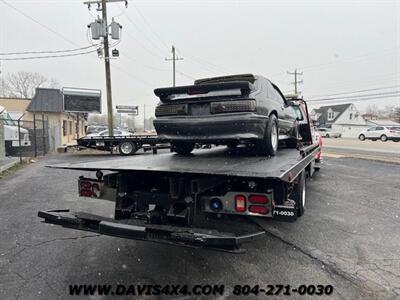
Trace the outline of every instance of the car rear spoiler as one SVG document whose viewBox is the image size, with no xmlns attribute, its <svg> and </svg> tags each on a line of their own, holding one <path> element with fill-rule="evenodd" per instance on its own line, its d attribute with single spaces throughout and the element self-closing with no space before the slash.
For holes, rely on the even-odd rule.
<svg viewBox="0 0 400 300">
<path fill-rule="evenodd" d="M 187 94 L 191 98 L 195 98 L 195 95 L 201 95 L 201 97 L 207 97 L 207 93 L 215 91 L 234 90 L 240 89 L 242 95 L 246 95 L 250 93 L 254 88 L 253 84 L 247 81 L 230 81 L 232 82 L 214 83 L 204 84 L 184 86 L 163 88 L 159 88 L 154 90 L 154 94 L 159 97 L 161 101 L 173 101 L 168 97 L 172 95 Z"/>
</svg>

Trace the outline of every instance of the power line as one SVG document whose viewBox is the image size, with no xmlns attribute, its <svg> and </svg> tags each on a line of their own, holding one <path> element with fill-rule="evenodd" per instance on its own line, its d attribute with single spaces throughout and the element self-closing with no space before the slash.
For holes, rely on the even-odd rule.
<svg viewBox="0 0 400 300">
<path fill-rule="evenodd" d="M 85 52 L 76 53 L 59 55 L 53 55 L 41 56 L 25 57 L 7 58 L 0 58 L 0 61 L 9 61 L 26 60 L 41 59 L 56 58 L 67 57 L 83 55 L 92 53 L 97 51 L 97 49 L 95 50 L 93 50 Z"/>
<path fill-rule="evenodd" d="M 11 8 L 25 17 L 29 19 L 33 22 L 39 25 L 47 30 L 51 32 L 60 38 L 66 41 L 71 44 L 75 45 L 76 47 L 76 44 L 64 36 L 59 33 L 55 31 L 49 27 L 38 21 L 33 18 L 17 8 L 6 1 L 4 0 L 0 0 L 1 1 L 6 5 Z"/>
<path fill-rule="evenodd" d="M 346 100 L 346 102 L 349 98 L 352 101 L 357 99 L 361 99 L 376 96 L 398 96 L 396 95 L 400 96 L 400 91 L 390 91 L 392 92 L 376 93 L 368 94 L 352 96 L 338 97 L 329 98 L 313 99 L 307 100 L 307 102 L 327 101 L 332 100 Z"/>
<path fill-rule="evenodd" d="M 96 45 L 92 45 L 84 47 L 72 49 L 61 50 L 57 50 L 39 51 L 34 51 L 16 52 L 12 52 L 0 53 L 0 55 L 16 55 L 35 54 L 41 54 L 54 53 L 73 52 L 90 48 L 99 46 L 99 44 L 94 44 Z"/>
<path fill-rule="evenodd" d="M 164 53 L 164 50 L 159 47 L 154 41 L 149 38 L 148 38 L 147 34 L 140 29 L 140 28 L 132 19 L 128 14 L 126 14 L 124 15 L 129 22 L 141 32 L 145 39 L 149 42 L 162 53 Z M 146 47 L 144 47 L 147 51 L 151 53 Z M 121 10 L 123 10 L 120 7 L 118 8 Z M 161 57 L 163 56 L 155 55 Z"/>
<path fill-rule="evenodd" d="M 323 100 L 319 100 L 317 101 L 326 102 L 331 102 L 328 100 L 330 100 L 334 102 L 329 104 L 331 105 L 335 103 L 344 103 L 363 101 L 374 100 L 379 99 L 383 99 L 399 97 L 400 100 L 400 92 L 399 94 L 387 95 L 377 96 L 369 97 L 358 99 L 352 99 L 350 102 L 348 99 L 336 100 L 327 99 Z M 313 102 L 313 100 L 306 100 L 307 104 L 309 102 Z M 317 104 L 312 104 L 315 105 L 319 105 Z"/>
<path fill-rule="evenodd" d="M 392 86 L 383 87 L 368 89 L 360 90 L 348 92 L 344 92 L 332 94 L 326 95 L 310 96 L 309 98 L 313 100 L 316 98 L 327 97 L 346 94 L 351 94 L 365 92 L 369 91 L 382 90 L 392 88 L 400 87 L 400 85 L 394 85 Z"/>
<path fill-rule="evenodd" d="M 167 49 L 169 49 L 169 47 L 158 34 L 152 27 L 145 17 L 134 3 L 131 3 L 131 4 L 138 13 L 140 16 L 144 21 L 144 22 L 147 26 L 153 33 L 161 42 L 165 47 Z"/>
</svg>

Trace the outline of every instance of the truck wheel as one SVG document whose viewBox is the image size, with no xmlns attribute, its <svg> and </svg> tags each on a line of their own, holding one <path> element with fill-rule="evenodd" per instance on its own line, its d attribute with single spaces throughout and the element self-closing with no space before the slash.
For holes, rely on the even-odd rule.
<svg viewBox="0 0 400 300">
<path fill-rule="evenodd" d="M 299 217 L 303 215 L 305 210 L 306 192 L 306 173 L 304 170 L 299 176 L 298 181 L 294 186 L 293 188 L 292 195 L 293 200 L 295 200 L 297 209 L 297 213 L 298 217 Z"/>
<path fill-rule="evenodd" d="M 279 133 L 278 126 L 278 122 L 276 117 L 273 113 L 268 119 L 264 137 L 262 140 L 257 142 L 256 146 L 257 152 L 260 155 L 264 155 L 262 156 L 269 155 L 273 156 L 276 154 L 278 147 L 279 140 L 278 131 Z"/>
<path fill-rule="evenodd" d="M 365 139 L 365 135 L 364 134 L 360 134 L 358 138 L 360 139 L 358 140 L 364 141 Z"/>
<path fill-rule="evenodd" d="M 175 151 L 176 152 L 181 155 L 189 155 L 193 150 L 195 145 L 192 143 L 174 143 L 172 145 Z"/>
<path fill-rule="evenodd" d="M 125 156 L 134 154 L 137 150 L 136 144 L 131 142 L 126 141 L 119 143 L 119 151 L 122 155 L 126 155 Z"/>
<path fill-rule="evenodd" d="M 386 135 L 382 135 L 380 138 L 382 142 L 386 142 L 388 139 Z"/>
</svg>

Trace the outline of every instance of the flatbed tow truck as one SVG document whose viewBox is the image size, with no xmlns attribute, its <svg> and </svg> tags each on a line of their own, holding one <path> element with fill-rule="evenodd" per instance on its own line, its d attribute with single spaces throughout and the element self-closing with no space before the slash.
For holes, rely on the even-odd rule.
<svg viewBox="0 0 400 300">
<path fill-rule="evenodd" d="M 118 148 L 120 155 L 131 155 L 135 154 L 138 150 L 142 148 L 146 151 L 152 150 L 155 155 L 158 149 L 170 148 L 169 144 L 161 139 L 156 135 L 149 135 L 141 134 L 143 135 L 121 136 L 98 136 L 84 137 L 77 139 L 77 147 L 81 149 L 84 148 L 98 149 L 99 150 L 108 151 L 112 153 L 115 148 Z"/>
<path fill-rule="evenodd" d="M 182 156 L 175 153 L 161 153 L 157 155 L 144 154 L 104 161 L 48 166 L 54 168 L 96 172 L 96 178 L 79 177 L 78 188 L 80 196 L 115 201 L 114 219 L 82 212 L 72 212 L 64 210 L 39 211 L 38 216 L 46 222 L 80 230 L 95 232 L 100 234 L 130 239 L 166 243 L 185 246 L 209 248 L 237 253 L 243 251 L 242 244 L 266 233 L 257 223 L 257 218 L 272 218 L 278 221 L 293 222 L 304 214 L 306 198 L 306 179 L 314 176 L 315 170 L 319 169 L 319 156 L 322 146 L 313 138 L 309 120 L 301 124 L 299 129 L 302 139 L 298 149 L 279 149 L 275 157 L 255 156 L 250 147 L 238 147 L 234 150 L 224 147 L 197 150 L 189 156 Z"/>
</svg>

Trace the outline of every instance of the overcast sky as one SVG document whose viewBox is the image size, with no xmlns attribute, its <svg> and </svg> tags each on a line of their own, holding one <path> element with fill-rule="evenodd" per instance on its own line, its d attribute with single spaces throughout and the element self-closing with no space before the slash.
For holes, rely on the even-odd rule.
<svg viewBox="0 0 400 300">
<path fill-rule="evenodd" d="M 112 60 L 113 104 L 138 105 L 146 104 L 150 113 L 157 101 L 152 92 L 155 87 L 172 85 L 172 63 L 163 59 L 171 55 L 171 44 L 175 45 L 182 60 L 177 62 L 177 85 L 191 84 L 195 78 L 238 73 L 252 73 L 262 75 L 272 80 L 285 92 L 293 91 L 292 76 L 285 73 L 296 68 L 304 73 L 300 89 L 305 98 L 369 89 L 393 86 L 390 90 L 400 90 L 400 1 L 232 1 L 167 1 L 130 1 L 127 10 L 123 4 L 109 4 L 109 15 L 123 26 L 122 39 L 116 47 L 120 52 L 120 58 Z M 0 52 L 9 52 L 69 49 L 90 45 L 87 36 L 87 24 L 94 20 L 97 12 L 94 6 L 90 12 L 81 0 L 34 1 L 0 0 Z M 2 74 L 23 71 L 39 72 L 46 76 L 57 79 L 62 86 L 102 89 L 105 96 L 104 63 L 94 54 L 65 58 L 19 61 L 3 61 L 1 65 Z M 353 102 L 362 110 L 367 104 L 385 105 L 400 105 L 400 97 L 395 98 Z M 368 93 L 381 93 L 389 90 L 376 90 Z M 4 3 L 13 5 L 20 13 Z M 32 19 L 44 25 L 37 24 Z"/>
</svg>

